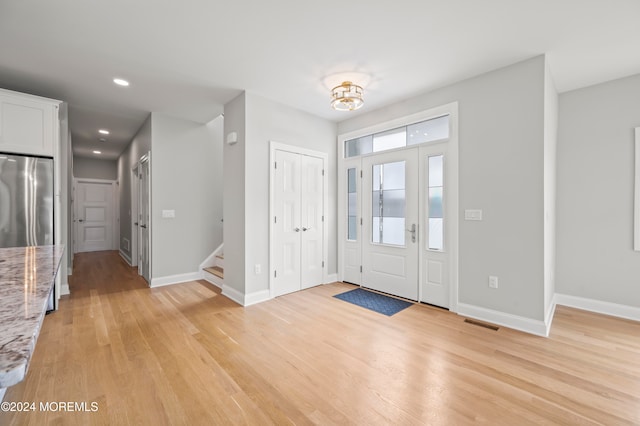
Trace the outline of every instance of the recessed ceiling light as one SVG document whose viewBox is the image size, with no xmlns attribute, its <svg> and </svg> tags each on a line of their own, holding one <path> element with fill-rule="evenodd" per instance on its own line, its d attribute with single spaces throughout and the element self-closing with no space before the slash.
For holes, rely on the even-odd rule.
<svg viewBox="0 0 640 426">
<path fill-rule="evenodd" d="M 115 84 L 126 87 L 127 85 L 128 87 L 130 83 L 127 81 L 123 79 L 119 78 L 114 78 L 113 81 Z"/>
<path fill-rule="evenodd" d="M 95 154 L 101 154 L 101 151 L 95 150 L 92 152 Z"/>
<path fill-rule="evenodd" d="M 100 129 L 99 132 L 101 134 L 108 135 L 110 132 L 108 130 Z"/>
</svg>

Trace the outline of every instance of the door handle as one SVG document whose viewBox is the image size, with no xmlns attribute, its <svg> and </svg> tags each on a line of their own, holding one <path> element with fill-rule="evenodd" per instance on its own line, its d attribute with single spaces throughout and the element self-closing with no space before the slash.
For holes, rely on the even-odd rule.
<svg viewBox="0 0 640 426">
<path fill-rule="evenodd" d="M 81 223 L 85 221 L 83 219 L 79 219 L 79 223 L 80 221 Z"/>
<path fill-rule="evenodd" d="M 411 241 L 415 243 L 416 241 L 416 224 L 412 224 L 410 229 L 407 229 L 405 230 L 411 233 Z"/>
<path fill-rule="evenodd" d="M 138 226 L 138 222 L 134 222 L 134 225 L 137 226 Z"/>
<path fill-rule="evenodd" d="M 145 225 L 140 225 L 140 227 L 145 229 L 148 227 Z"/>
<path fill-rule="evenodd" d="M 297 227 L 295 228 L 294 229 L 295 232 L 299 232 L 300 230 L 301 229 Z"/>
<path fill-rule="evenodd" d="M 305 231 L 312 229 L 311 228 L 311 227 L 306 228 L 308 227 L 303 227 L 302 230 Z"/>
</svg>

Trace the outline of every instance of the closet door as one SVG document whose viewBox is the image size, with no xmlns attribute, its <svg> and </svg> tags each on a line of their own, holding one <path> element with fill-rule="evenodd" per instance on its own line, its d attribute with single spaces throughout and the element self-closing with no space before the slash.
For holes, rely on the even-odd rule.
<svg viewBox="0 0 640 426">
<path fill-rule="evenodd" d="M 301 178 L 300 174 L 301 168 L 301 155 L 279 150 L 275 154 L 276 162 L 274 189 L 274 243 L 274 263 L 276 267 L 274 281 L 274 296 L 279 296 L 301 289 L 300 279 L 301 273 Z"/>
<path fill-rule="evenodd" d="M 323 209 L 323 159 L 315 157 L 301 155 L 301 222 L 301 288 L 303 289 L 322 284 L 323 278 L 323 225 L 322 221 Z"/>
</svg>

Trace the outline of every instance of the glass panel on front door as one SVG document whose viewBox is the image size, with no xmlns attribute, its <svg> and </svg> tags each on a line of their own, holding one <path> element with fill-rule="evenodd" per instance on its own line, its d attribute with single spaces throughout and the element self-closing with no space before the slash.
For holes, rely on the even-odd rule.
<svg viewBox="0 0 640 426">
<path fill-rule="evenodd" d="M 371 242 L 401 246 L 405 246 L 405 161 L 373 165 L 372 172 L 372 229 Z"/>
<path fill-rule="evenodd" d="M 428 157 L 428 245 L 428 250 L 443 250 L 444 232 L 443 197 L 444 182 L 443 181 L 444 173 L 443 168 L 444 162 L 443 155 L 437 155 Z"/>
</svg>

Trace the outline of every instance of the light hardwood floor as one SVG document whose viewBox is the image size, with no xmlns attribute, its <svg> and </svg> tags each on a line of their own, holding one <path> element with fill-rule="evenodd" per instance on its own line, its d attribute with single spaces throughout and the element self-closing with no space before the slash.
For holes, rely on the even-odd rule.
<svg viewBox="0 0 640 426">
<path fill-rule="evenodd" d="M 0 413 L 0 425 L 155 425 L 170 424 L 199 425 L 254 424 L 461 425 L 592 424 L 613 425 L 640 424 L 640 323 L 558 307 L 549 339 L 501 328 L 496 332 L 466 323 L 462 317 L 429 306 L 415 305 L 389 318 L 331 297 L 353 287 L 340 283 L 317 287 L 243 309 L 205 282 L 191 282 L 151 290 L 115 252 L 78 254 L 71 284 L 72 295 L 61 300 L 59 311 L 46 317 L 26 380 L 8 390 L 4 401 L 47 402 L 63 401 L 97 403 L 97 412 L 58 412 Z"/>
</svg>

